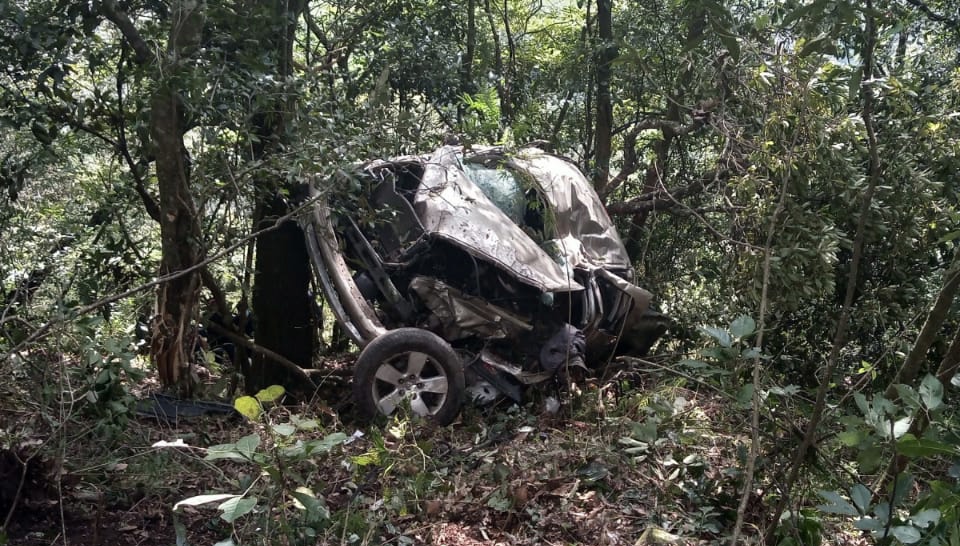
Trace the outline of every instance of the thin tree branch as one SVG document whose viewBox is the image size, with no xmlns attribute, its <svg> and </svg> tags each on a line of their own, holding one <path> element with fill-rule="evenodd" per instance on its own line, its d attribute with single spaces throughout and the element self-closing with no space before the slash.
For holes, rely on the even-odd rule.
<svg viewBox="0 0 960 546">
<path fill-rule="evenodd" d="M 143 65 L 148 63 L 155 57 L 153 52 L 134 25 L 127 14 L 119 9 L 115 0 L 102 0 L 100 3 L 101 11 L 105 17 L 113 23 L 117 27 L 133 49 L 137 63 Z"/>
<path fill-rule="evenodd" d="M 910 4 L 916 7 L 930 19 L 936 22 L 944 23 L 956 30 L 960 30 L 960 21 L 935 12 L 925 3 L 921 0 L 905 0 Z"/>
<path fill-rule="evenodd" d="M 771 219 L 764 248 L 763 277 L 755 346 L 758 354 L 754 357 L 752 379 L 754 388 L 751 400 L 751 443 L 747 461 L 747 467 L 741 493 L 741 498 L 738 507 L 735 525 L 730 542 L 730 546 L 737 546 L 750 498 L 753 491 L 753 482 L 760 445 L 760 425 L 759 420 L 761 409 L 760 392 L 760 378 L 762 363 L 761 357 L 764 338 L 766 313 L 770 280 L 772 247 L 779 219 L 785 208 L 789 177 L 784 175 L 781 187 L 780 199 Z"/>
<path fill-rule="evenodd" d="M 726 169 L 721 169 L 704 174 L 700 179 L 680 188 L 670 189 L 663 187 L 654 191 L 646 193 L 628 201 L 620 203 L 615 203 L 607 206 L 608 213 L 612 215 L 633 214 L 640 212 L 647 212 L 670 209 L 678 205 L 680 200 L 701 193 L 707 185 L 716 181 L 725 179 L 730 176 L 730 171 Z"/>
<path fill-rule="evenodd" d="M 891 401 L 895 401 L 900 397 L 895 385 L 912 383 L 919 373 L 930 347 L 939 335 L 940 330 L 948 315 L 960 285 L 960 253 L 957 253 L 954 262 L 945 274 L 944 282 L 933 307 L 930 311 L 914 344 L 901 367 L 885 391 L 884 396 Z"/>
<path fill-rule="evenodd" d="M 207 327 L 214 333 L 224 337 L 235 343 L 239 344 L 251 351 L 260 354 L 276 363 L 315 389 L 317 385 L 305 370 L 285 357 L 271 350 L 256 344 L 244 336 L 234 332 L 228 328 L 214 322 L 207 322 Z"/>
<path fill-rule="evenodd" d="M 115 148 L 127 164 L 134 181 L 134 189 L 140 197 L 147 213 L 153 220 L 159 223 L 161 219 L 159 205 L 146 189 L 144 180 L 139 170 L 139 165 L 133 159 L 130 154 L 126 138 L 123 96 L 123 81 L 124 51 L 122 47 L 118 62 L 116 82 L 118 118 L 117 127 L 118 141 Z"/>
</svg>

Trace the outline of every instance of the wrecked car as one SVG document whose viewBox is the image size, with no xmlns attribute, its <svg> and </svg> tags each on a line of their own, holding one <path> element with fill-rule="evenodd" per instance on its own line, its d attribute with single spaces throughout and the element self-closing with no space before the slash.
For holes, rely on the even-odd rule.
<svg viewBox="0 0 960 546">
<path fill-rule="evenodd" d="M 427 155 L 372 162 L 343 177 L 355 190 L 336 200 L 315 187 L 311 190 L 316 203 L 301 220 L 315 274 L 341 329 L 362 349 L 354 368 L 353 394 L 360 412 L 368 417 L 394 414 L 401 406 L 446 425 L 454 420 L 467 396 L 486 401 L 503 395 L 520 402 L 525 387 L 559 377 L 572 367 L 597 368 L 616 353 L 644 354 L 666 330 L 669 319 L 650 309 L 652 294 L 634 283 L 634 271 L 620 237 L 588 179 L 572 162 L 533 147 L 508 152 L 502 148 L 444 146 Z"/>
</svg>

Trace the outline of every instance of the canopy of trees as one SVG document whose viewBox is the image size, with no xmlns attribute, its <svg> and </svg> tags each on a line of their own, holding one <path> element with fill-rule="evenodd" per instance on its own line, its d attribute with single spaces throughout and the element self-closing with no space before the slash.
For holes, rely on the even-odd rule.
<svg viewBox="0 0 960 546">
<path fill-rule="evenodd" d="M 575 161 L 590 176 L 622 233 L 642 282 L 676 324 L 659 348 L 661 365 L 732 395 L 728 410 L 743 413 L 743 445 L 735 519 L 720 534 L 736 543 L 742 532 L 774 540 L 782 522 L 825 500 L 827 513 L 845 515 L 878 540 L 927 541 L 958 541 L 957 484 L 946 476 L 950 461 L 925 457 L 960 455 L 952 400 L 960 364 L 960 325 L 954 301 L 960 282 L 960 194 L 960 10 L 947 0 L 577 0 L 378 0 L 228 0 L 14 0 L 0 5 L 0 371 L 27 385 L 43 385 L 55 355 L 74 355 L 99 404 L 124 400 L 133 369 L 119 372 L 108 355 L 124 352 L 140 327 L 143 350 L 163 385 L 191 395 L 197 384 L 192 361 L 198 326 L 212 313 L 257 322 L 253 359 L 236 371 L 250 393 L 276 383 L 304 393 L 308 384 L 295 368 L 322 368 L 330 345 L 296 217 L 308 182 L 337 193 L 333 175 L 360 162 L 429 150 L 451 134 L 464 143 L 518 145 L 538 141 Z M 929 525 L 866 509 L 897 493 L 898 478 L 919 470 L 914 513 L 937 508 L 940 519 Z M 817 458 L 844 471 L 823 477 Z"/>
</svg>

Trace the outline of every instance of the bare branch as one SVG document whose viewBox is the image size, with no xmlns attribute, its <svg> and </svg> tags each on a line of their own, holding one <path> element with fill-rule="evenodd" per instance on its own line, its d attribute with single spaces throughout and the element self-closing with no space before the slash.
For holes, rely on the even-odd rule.
<svg viewBox="0 0 960 546">
<path fill-rule="evenodd" d="M 122 34 L 126 39 L 134 51 L 136 61 L 140 64 L 146 64 L 154 58 L 153 52 L 134 25 L 126 13 L 118 9 L 115 0 L 104 0 L 100 3 L 101 11 L 106 18 L 116 25 Z"/>
<path fill-rule="evenodd" d="M 260 354 L 276 363 L 302 380 L 316 389 L 317 385 L 306 371 L 295 363 L 283 356 L 271 350 L 256 344 L 244 336 L 234 332 L 230 329 L 214 322 L 207 322 L 207 327 L 215 334 L 225 337 L 231 341 L 244 347 L 251 351 Z"/>
<path fill-rule="evenodd" d="M 674 189 L 661 188 L 655 191 L 647 193 L 625 202 L 612 204 L 607 207 L 608 214 L 615 215 L 634 214 L 640 212 L 649 212 L 670 209 L 680 204 L 679 201 L 702 192 L 706 186 L 716 181 L 723 180 L 730 176 L 730 170 L 722 169 L 705 174 L 699 179 L 685 186 Z"/>
<path fill-rule="evenodd" d="M 918 8 L 922 12 L 931 20 L 937 22 L 944 23 L 956 30 L 960 30 L 960 21 L 935 12 L 925 3 L 921 0 L 905 0 L 910 4 Z"/>
</svg>

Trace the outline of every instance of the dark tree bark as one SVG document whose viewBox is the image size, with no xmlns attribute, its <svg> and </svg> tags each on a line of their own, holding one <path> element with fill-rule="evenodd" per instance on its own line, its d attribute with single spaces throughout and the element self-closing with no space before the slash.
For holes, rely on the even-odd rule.
<svg viewBox="0 0 960 546">
<path fill-rule="evenodd" d="M 476 0 L 468 0 L 467 5 L 467 25 L 465 39 L 465 48 L 460 69 L 460 92 L 463 94 L 471 94 L 476 90 L 473 81 L 473 65 L 476 47 Z M 462 100 L 458 105 L 457 116 L 457 125 L 462 129 L 463 118 L 465 113 Z"/>
<path fill-rule="evenodd" d="M 311 367 L 315 337 L 309 292 L 310 267 L 302 231 L 295 223 L 288 223 L 257 238 L 252 308 L 256 323 L 256 343 L 303 367 Z M 276 81 L 286 81 L 292 72 L 295 23 L 303 7 L 303 3 L 277 0 L 259 9 L 268 10 L 268 24 L 261 25 L 260 44 L 275 58 Z M 280 151 L 287 140 L 287 122 L 295 104 L 294 99 L 286 92 L 268 110 L 257 114 L 252 121 L 259 141 L 254 148 L 256 159 L 267 160 Z M 287 202 L 279 196 L 285 189 L 288 194 L 295 189 L 285 186 L 269 170 L 256 180 L 261 201 L 255 212 L 255 223 L 260 230 L 288 212 Z M 252 392 L 273 384 L 283 384 L 288 390 L 301 390 L 305 387 L 300 380 L 262 354 L 255 354 L 246 383 L 247 390 Z M 258 10 L 256 2 L 251 9 Z"/>
<path fill-rule="evenodd" d="M 256 338 L 258 344 L 305 368 L 311 368 L 315 336 L 308 292 L 310 284 L 310 268 L 302 231 L 296 223 L 288 222 L 278 229 L 260 236 L 257 241 L 255 276 L 252 299 L 253 312 L 256 319 Z M 246 385 L 249 391 L 255 391 L 273 384 L 283 385 L 289 390 L 299 390 L 306 387 L 285 368 L 279 367 L 265 355 L 255 353 Z M 288 212 L 287 207 L 283 200 L 276 198 L 262 207 L 259 229 L 268 226 L 279 216 Z"/>
<path fill-rule="evenodd" d="M 485 0 L 484 5 L 484 9 L 491 31 L 492 41 L 494 48 L 494 70 L 497 77 L 496 88 L 500 104 L 500 113 L 501 131 L 505 128 L 509 126 L 513 118 L 513 113 L 508 76 L 505 71 L 503 56 L 502 45 L 490 0 Z"/>
<path fill-rule="evenodd" d="M 612 18 L 613 0 L 597 0 L 597 10 L 598 38 L 600 42 L 600 47 L 597 54 L 596 71 L 596 120 L 594 148 L 595 157 L 593 175 L 594 186 L 602 192 L 609 180 L 609 170 L 612 151 L 613 115 L 612 104 L 612 99 L 610 91 L 611 67 L 617 55 L 617 51 L 613 39 Z"/>
<path fill-rule="evenodd" d="M 167 275 L 193 266 L 202 259 L 198 243 L 201 239 L 200 223 L 189 185 L 190 181 L 183 141 L 184 132 L 178 95 L 175 89 L 165 85 L 153 96 L 151 133 L 154 143 L 161 215 L 161 275 Z M 188 394 L 191 389 L 189 378 L 181 382 L 190 366 L 190 355 L 197 333 L 191 326 L 199 295 L 200 276 L 195 272 L 180 277 L 158 287 L 156 311 L 152 327 L 151 356 L 158 369 L 161 384 L 168 386 L 179 384 Z"/>
</svg>

